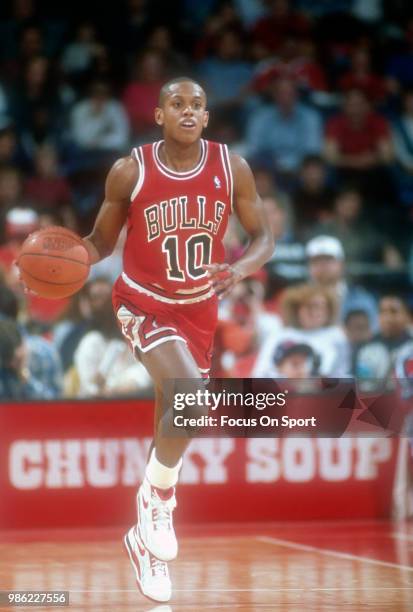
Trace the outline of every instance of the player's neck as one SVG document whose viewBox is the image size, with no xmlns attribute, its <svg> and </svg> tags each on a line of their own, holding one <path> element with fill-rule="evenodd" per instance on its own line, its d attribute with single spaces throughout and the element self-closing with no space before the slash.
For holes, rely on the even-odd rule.
<svg viewBox="0 0 413 612">
<path fill-rule="evenodd" d="M 162 163 L 172 170 L 179 172 L 189 171 L 197 165 L 201 156 L 201 141 L 199 140 L 189 145 L 187 144 L 182 144 L 172 140 L 165 138 L 159 149 L 159 156 Z"/>
</svg>

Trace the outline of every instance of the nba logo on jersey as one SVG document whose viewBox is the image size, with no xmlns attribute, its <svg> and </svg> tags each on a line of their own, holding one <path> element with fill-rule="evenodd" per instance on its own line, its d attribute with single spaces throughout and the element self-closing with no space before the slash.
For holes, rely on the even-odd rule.
<svg viewBox="0 0 413 612">
<path fill-rule="evenodd" d="M 221 183 L 219 178 L 215 174 L 214 178 L 214 182 L 216 189 L 222 188 L 221 187 Z"/>
</svg>

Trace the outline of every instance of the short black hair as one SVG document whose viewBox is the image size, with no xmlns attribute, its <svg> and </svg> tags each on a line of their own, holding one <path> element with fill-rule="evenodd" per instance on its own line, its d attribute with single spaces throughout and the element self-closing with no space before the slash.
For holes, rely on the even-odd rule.
<svg viewBox="0 0 413 612">
<path fill-rule="evenodd" d="M 409 302 L 407 297 L 404 295 L 399 294 L 395 293 L 388 292 L 386 293 L 382 293 L 379 298 L 379 307 L 380 307 L 381 302 L 386 299 L 397 300 L 402 306 L 406 312 L 410 315 L 412 314 Z"/>
<path fill-rule="evenodd" d="M 344 325 L 348 325 L 349 321 L 354 317 L 358 317 L 362 316 L 368 319 L 369 321 L 369 315 L 367 311 L 361 308 L 356 308 L 358 309 L 353 309 L 348 311 L 344 318 Z"/>
<path fill-rule="evenodd" d="M 325 162 L 323 158 L 319 155 L 315 154 L 307 154 L 303 159 L 301 164 L 301 168 L 307 167 L 307 166 L 315 164 L 325 166 Z"/>
<path fill-rule="evenodd" d="M 172 79 L 166 82 L 162 87 L 160 91 L 158 103 L 159 107 L 162 107 L 166 96 L 169 94 L 170 87 L 176 84 L 187 82 L 193 83 L 193 84 L 198 86 L 203 92 L 206 99 L 206 94 L 204 89 L 200 83 L 192 78 L 184 76 L 180 76 Z"/>
</svg>

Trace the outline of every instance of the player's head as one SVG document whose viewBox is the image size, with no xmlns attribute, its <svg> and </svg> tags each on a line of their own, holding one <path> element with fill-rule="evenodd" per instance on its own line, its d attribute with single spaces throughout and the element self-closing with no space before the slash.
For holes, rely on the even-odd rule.
<svg viewBox="0 0 413 612">
<path fill-rule="evenodd" d="M 205 107 L 207 102 L 205 92 L 201 86 L 195 81 L 190 78 L 184 77 L 179 77 L 165 83 L 161 89 L 159 99 L 158 106 L 155 110 L 155 120 L 157 124 L 163 128 L 164 135 L 177 141 L 190 144 L 200 138 L 202 132 L 208 123 L 208 112 Z"/>
</svg>

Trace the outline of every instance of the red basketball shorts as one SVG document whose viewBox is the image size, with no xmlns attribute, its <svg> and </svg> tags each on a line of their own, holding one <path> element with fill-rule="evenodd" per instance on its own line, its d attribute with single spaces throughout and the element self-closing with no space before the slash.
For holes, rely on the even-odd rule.
<svg viewBox="0 0 413 612">
<path fill-rule="evenodd" d="M 140 292 L 130 287 L 119 277 L 114 286 L 112 297 L 114 311 L 124 336 L 127 340 L 134 353 L 136 349 L 144 353 L 165 342 L 175 340 L 182 341 L 186 343 L 203 377 L 207 377 L 211 366 L 214 336 L 217 324 L 218 301 L 215 296 L 199 302 L 182 304 L 176 303 L 165 303 L 153 297 Z"/>
</svg>

